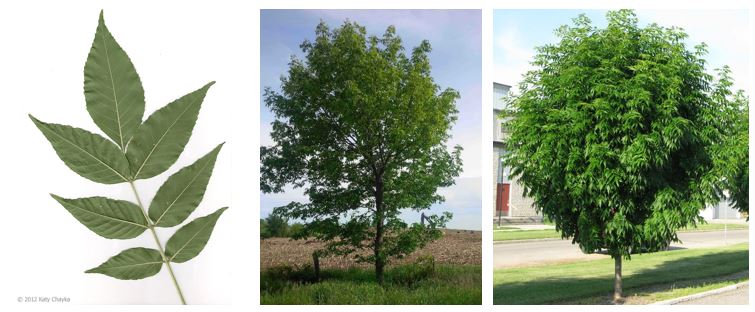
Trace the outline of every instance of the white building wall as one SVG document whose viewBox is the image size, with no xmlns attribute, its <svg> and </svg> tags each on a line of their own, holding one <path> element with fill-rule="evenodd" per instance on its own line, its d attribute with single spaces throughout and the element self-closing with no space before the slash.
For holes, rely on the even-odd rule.
<svg viewBox="0 0 755 312">
<path fill-rule="evenodd" d="M 705 220 L 738 220 L 743 218 L 742 214 L 738 211 L 730 206 L 730 202 L 728 200 L 724 200 L 715 205 L 710 205 L 705 208 L 700 214 Z"/>
<path fill-rule="evenodd" d="M 505 151 L 502 143 L 506 140 L 506 135 L 501 126 L 503 121 L 499 116 L 501 111 L 506 105 L 503 99 L 508 93 L 510 87 L 499 83 L 494 83 L 493 120 L 494 157 L 493 162 L 493 203 L 495 206 L 496 200 L 497 182 L 510 183 L 509 196 L 509 217 L 537 217 L 538 215 L 535 210 L 532 199 L 523 196 L 523 187 L 515 180 L 511 182 L 508 178 L 509 171 L 501 168 L 500 157 Z"/>
</svg>

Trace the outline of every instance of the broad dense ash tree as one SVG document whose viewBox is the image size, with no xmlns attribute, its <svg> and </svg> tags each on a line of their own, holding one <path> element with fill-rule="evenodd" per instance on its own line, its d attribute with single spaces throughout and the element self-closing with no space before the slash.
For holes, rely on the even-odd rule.
<svg viewBox="0 0 755 312">
<path fill-rule="evenodd" d="M 606 252 L 615 259 L 615 300 L 622 298 L 621 268 L 623 259 L 630 259 L 632 253 L 657 251 L 666 248 L 671 241 L 678 241 L 676 230 L 703 222 L 700 212 L 708 204 L 719 203 L 726 185 L 723 172 L 736 176 L 737 170 L 723 167 L 725 150 L 720 143 L 732 141 L 747 146 L 746 135 L 734 138 L 737 116 L 746 110 L 747 100 L 742 93 L 732 93 L 728 67 L 720 70 L 716 76 L 708 74 L 705 67 L 706 46 L 699 45 L 689 50 L 685 44 L 686 34 L 680 28 L 666 28 L 653 23 L 641 28 L 633 11 L 621 10 L 607 13 L 607 27 L 598 28 L 584 15 L 575 18 L 573 25 L 560 27 L 556 32 L 559 42 L 538 47 L 533 63 L 534 69 L 523 77 L 518 93 L 510 98 L 510 108 L 505 114 L 509 137 L 507 141 L 508 154 L 503 160 L 542 214 L 553 221 L 564 238 L 571 238 L 585 253 Z"/>
<path fill-rule="evenodd" d="M 283 77 L 280 93 L 267 88 L 264 94 L 265 105 L 276 115 L 271 134 L 275 145 L 261 148 L 261 188 L 263 192 L 282 192 L 285 185 L 304 189 L 308 202 L 294 202 L 274 209 L 274 213 L 289 219 L 304 220 L 306 225 L 296 238 L 311 237 L 328 243 L 320 255 L 353 255 L 356 260 L 375 264 L 376 280 L 382 284 L 384 268 L 391 258 L 403 257 L 442 235 L 440 229 L 451 217 L 451 213 L 430 216 L 429 224 L 407 224 L 399 215 L 404 210 L 422 211 L 444 200 L 437 192 L 438 188 L 451 186 L 462 169 L 460 145 L 449 150 L 447 143 L 458 112 L 455 105 L 460 93 L 452 89 L 443 90 L 433 81 L 428 54 L 432 51 L 429 42 L 423 41 L 407 56 L 394 27 L 390 26 L 381 37 L 366 35 L 366 29 L 354 22 L 348 21 L 332 31 L 322 22 L 316 27 L 316 39 L 300 44 L 305 59 L 292 58 L 287 76 Z"/>
</svg>

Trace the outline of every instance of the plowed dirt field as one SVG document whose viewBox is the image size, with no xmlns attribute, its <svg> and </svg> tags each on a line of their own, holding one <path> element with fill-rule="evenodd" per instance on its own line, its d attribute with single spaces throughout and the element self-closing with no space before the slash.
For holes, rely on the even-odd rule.
<svg viewBox="0 0 755 312">
<path fill-rule="evenodd" d="M 481 231 L 444 230 L 444 237 L 429 244 L 423 249 L 416 251 L 404 259 L 398 259 L 391 261 L 392 265 L 413 262 L 419 257 L 425 255 L 433 255 L 437 264 L 462 264 L 481 265 Z M 295 266 L 303 265 L 312 263 L 312 253 L 323 246 L 323 243 L 311 240 L 291 240 L 287 238 L 271 238 L 262 240 L 260 248 L 261 256 L 261 269 L 263 270 L 271 267 L 284 265 Z M 357 263 L 353 260 L 353 256 L 347 256 L 341 257 L 333 256 L 320 259 L 322 269 L 358 267 L 366 268 L 371 266 L 365 263 Z"/>
</svg>

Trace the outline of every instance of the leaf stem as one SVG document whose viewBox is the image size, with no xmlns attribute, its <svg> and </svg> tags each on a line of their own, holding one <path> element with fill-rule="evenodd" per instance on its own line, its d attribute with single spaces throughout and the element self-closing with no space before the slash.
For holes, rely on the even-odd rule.
<svg viewBox="0 0 755 312">
<path fill-rule="evenodd" d="M 156 243 L 158 247 L 158 250 L 162 258 L 168 269 L 169 274 L 179 296 L 180 300 L 183 305 L 186 305 L 186 301 L 173 271 L 169 260 L 165 254 L 164 250 L 155 230 L 155 225 L 153 224 L 146 211 L 138 193 L 135 186 L 134 181 L 129 181 L 132 190 L 136 198 L 138 204 L 147 222 L 149 228 Z"/>
</svg>

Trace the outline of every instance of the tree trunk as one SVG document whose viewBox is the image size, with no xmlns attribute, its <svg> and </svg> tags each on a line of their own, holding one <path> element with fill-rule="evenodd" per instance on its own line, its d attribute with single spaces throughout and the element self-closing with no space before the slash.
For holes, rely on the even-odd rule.
<svg viewBox="0 0 755 312">
<path fill-rule="evenodd" d="M 320 272 L 319 253 L 316 251 L 312 253 L 314 269 L 315 281 L 319 282 L 321 280 L 320 277 Z"/>
<path fill-rule="evenodd" d="M 615 275 L 614 288 L 613 299 L 614 303 L 621 301 L 623 299 L 622 284 L 622 255 L 614 255 L 615 265 Z"/>
<path fill-rule="evenodd" d="M 376 201 L 375 200 L 376 211 L 376 233 L 374 243 L 375 269 L 376 279 L 378 283 L 382 285 L 384 281 L 384 271 L 385 261 L 381 252 L 383 237 L 384 210 L 383 209 L 383 185 L 382 176 L 378 175 L 376 178 L 376 183 L 375 187 L 376 191 L 375 195 Z"/>
</svg>

